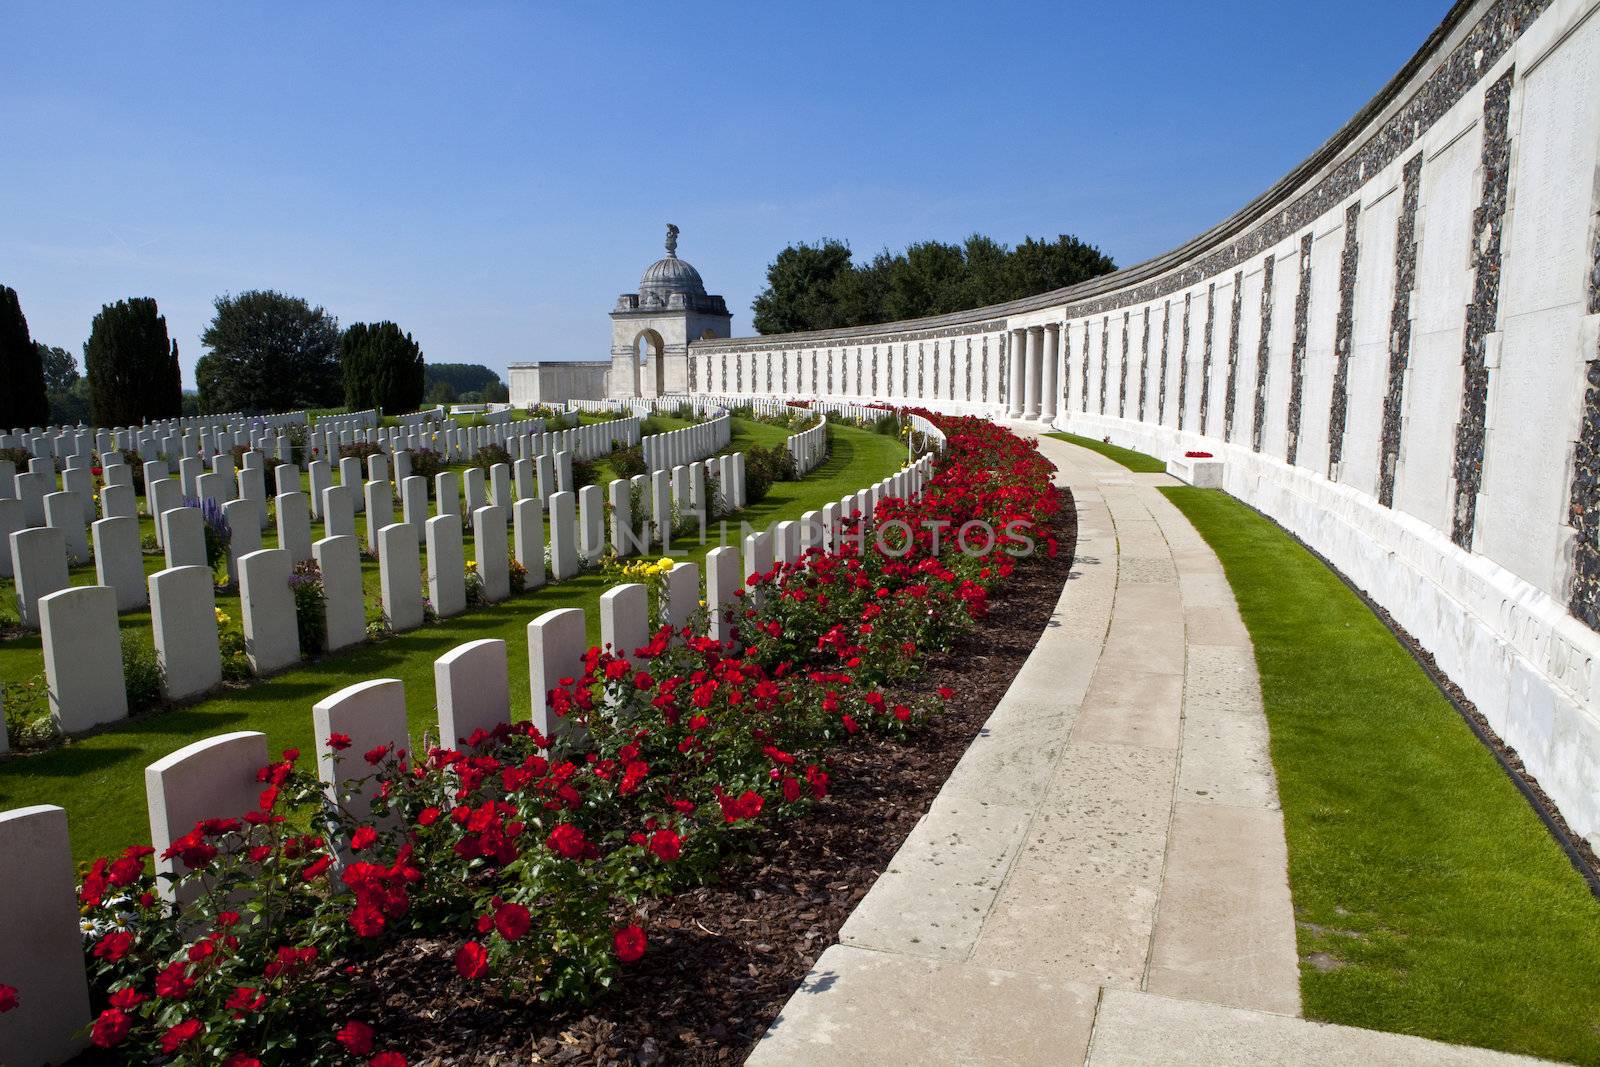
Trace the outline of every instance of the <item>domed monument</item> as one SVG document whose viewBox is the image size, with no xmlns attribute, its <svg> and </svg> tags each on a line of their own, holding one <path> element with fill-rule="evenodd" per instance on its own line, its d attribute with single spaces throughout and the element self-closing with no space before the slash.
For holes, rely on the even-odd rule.
<svg viewBox="0 0 1600 1067">
<path fill-rule="evenodd" d="M 514 405 L 561 404 L 570 399 L 625 399 L 694 391 L 709 383 L 697 383 L 688 358 L 688 344 L 694 340 L 730 337 L 731 316 L 721 295 L 708 295 L 697 268 L 677 256 L 679 227 L 668 223 L 664 257 L 651 264 L 642 274 L 637 292 L 620 294 L 611 313 L 613 337 L 610 360 L 528 362 L 511 364 L 508 369 L 510 400 Z"/>
<path fill-rule="evenodd" d="M 611 314 L 613 324 L 612 365 L 608 395 L 615 398 L 647 397 L 695 391 L 699 384 L 691 380 L 688 345 L 693 340 L 730 337 L 731 316 L 721 295 L 708 295 L 698 270 L 677 255 L 679 228 L 669 223 L 665 245 L 666 255 L 644 270 L 637 293 L 621 293 Z"/>
</svg>

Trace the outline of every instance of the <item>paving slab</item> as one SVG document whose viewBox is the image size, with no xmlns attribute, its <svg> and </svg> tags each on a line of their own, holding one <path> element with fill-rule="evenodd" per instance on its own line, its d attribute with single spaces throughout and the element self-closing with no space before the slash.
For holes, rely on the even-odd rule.
<svg viewBox="0 0 1600 1067">
<path fill-rule="evenodd" d="M 1092 1067 L 1191 1067 L 1196 1064 L 1224 1067 L 1270 1064 L 1350 1065 L 1354 1067 L 1527 1067 L 1547 1061 L 1401 1035 L 1310 1021 L 1289 1016 L 1164 997 L 1138 991 L 1107 989 L 1102 994 L 1087 1062 Z"/>
<path fill-rule="evenodd" d="M 1145 987 L 1150 992 L 1293 1015 L 1300 1013 L 1296 940 L 1290 892 L 1284 877 L 1287 861 L 1281 814 L 1275 810 L 1182 800 L 1174 806 L 1160 902 Z"/>
<path fill-rule="evenodd" d="M 834 946 L 826 951 L 746 1062 L 754 1067 L 885 1064 L 924 1067 L 941 1064 L 1057 1065 L 1084 1061 L 1098 996 L 1097 988 L 1039 976 Z"/>
<path fill-rule="evenodd" d="M 1028 823 L 1027 810 L 941 796 L 924 819 L 914 828 L 869 893 L 846 920 L 839 934 L 841 944 L 932 958 L 967 959 L 1016 851 L 1021 847 Z"/>
<path fill-rule="evenodd" d="M 983 927 L 971 959 L 980 965 L 1062 977 L 1070 980 L 1138 986 L 1144 973 L 1159 893 L 1176 760 L 1174 752 L 1154 748 L 1073 741 L 1061 759 L 1052 789 L 1033 819 L 1027 838 Z"/>
</svg>

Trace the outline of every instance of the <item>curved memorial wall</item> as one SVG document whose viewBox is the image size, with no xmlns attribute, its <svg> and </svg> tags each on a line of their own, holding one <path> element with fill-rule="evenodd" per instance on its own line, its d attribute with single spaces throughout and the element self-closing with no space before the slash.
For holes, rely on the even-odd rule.
<svg viewBox="0 0 1600 1067">
<path fill-rule="evenodd" d="M 694 342 L 689 351 L 690 392 L 915 403 L 950 412 L 1043 418 L 1064 429 L 1164 456 L 1205 449 L 1224 461 L 1226 490 L 1272 517 L 1329 559 L 1423 644 L 1524 762 L 1580 834 L 1600 845 L 1600 395 L 1600 235 L 1597 231 L 1597 164 L 1600 160 L 1600 0 L 1459 3 L 1404 69 L 1324 147 L 1237 214 L 1169 254 L 1074 287 L 971 312 L 851 330 Z"/>
</svg>

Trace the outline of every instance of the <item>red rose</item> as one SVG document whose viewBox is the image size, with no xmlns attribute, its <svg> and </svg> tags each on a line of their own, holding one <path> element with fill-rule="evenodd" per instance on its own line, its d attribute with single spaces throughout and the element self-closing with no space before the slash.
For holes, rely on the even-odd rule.
<svg viewBox="0 0 1600 1067">
<path fill-rule="evenodd" d="M 122 987 L 112 993 L 108 999 L 112 1007 L 116 1008 L 125 1012 L 131 1010 L 148 998 L 141 994 L 131 987 Z"/>
<path fill-rule="evenodd" d="M 636 925 L 629 925 L 616 931 L 614 938 L 615 953 L 622 963 L 632 963 L 638 961 L 645 953 L 647 941 L 644 931 Z"/>
<path fill-rule="evenodd" d="M 91 1040 L 94 1045 L 103 1048 L 111 1048 L 121 1043 L 127 1036 L 131 1028 L 131 1020 L 122 1010 L 112 1007 L 104 1010 L 96 1019 L 91 1030 Z"/>
<path fill-rule="evenodd" d="M 135 939 L 132 933 L 125 931 L 112 931 L 96 942 L 93 951 L 94 957 L 114 962 L 122 960 L 134 944 Z"/>
<path fill-rule="evenodd" d="M 375 1033 L 372 1027 L 362 1022 L 350 1020 L 336 1033 L 336 1041 L 345 1047 L 348 1052 L 356 1056 L 365 1056 L 371 1053 L 374 1041 Z"/>
<path fill-rule="evenodd" d="M 434 806 L 425 807 L 418 815 L 417 820 L 418 826 L 427 827 L 433 825 L 441 814 L 441 808 Z"/>
<path fill-rule="evenodd" d="M 194 984 L 194 980 L 186 976 L 187 962 L 180 960 L 172 963 L 157 974 L 154 985 L 155 991 L 159 997 L 171 999 L 181 999 L 189 993 Z"/>
<path fill-rule="evenodd" d="M 482 977 L 488 971 L 488 953 L 482 945 L 475 941 L 468 941 L 459 949 L 455 959 L 455 965 L 458 972 L 463 978 L 474 979 Z"/>
<path fill-rule="evenodd" d="M 18 1005 L 18 992 L 15 987 L 5 984 L 0 984 L 0 1015 L 15 1009 Z"/>
<path fill-rule="evenodd" d="M 565 858 L 576 861 L 589 857 L 594 847 L 588 842 L 582 830 L 571 823 L 562 823 L 554 828 L 548 837 L 546 843 L 549 848 Z"/>
<path fill-rule="evenodd" d="M 349 748 L 352 744 L 352 740 L 348 734 L 335 732 L 329 735 L 327 743 L 330 748 L 336 751 L 342 751 Z"/>
<path fill-rule="evenodd" d="M 304 869 L 301 873 L 302 881 L 311 882 L 323 874 L 332 865 L 332 857 L 327 854 L 323 854 Z"/>
<path fill-rule="evenodd" d="M 655 832 L 650 839 L 649 848 L 660 860 L 669 862 L 679 859 L 681 854 L 681 837 L 671 830 L 663 829 Z"/>
<path fill-rule="evenodd" d="M 235 1018 L 242 1018 L 245 1013 L 259 1012 L 266 1004 L 266 997 L 258 992 L 256 988 L 245 986 L 237 986 L 226 1002 L 225 1007 L 235 1012 Z"/>
<path fill-rule="evenodd" d="M 168 1028 L 160 1038 L 161 1049 L 168 1054 L 175 1052 L 185 1044 L 198 1038 L 204 1031 L 205 1027 L 198 1019 L 187 1019 Z"/>
<path fill-rule="evenodd" d="M 223 1062 L 222 1067 L 262 1067 L 261 1061 L 257 1058 L 241 1052 L 236 1052 L 228 1055 Z"/>
<path fill-rule="evenodd" d="M 390 751 L 391 745 L 381 745 L 367 751 L 364 755 L 363 759 L 371 765 L 376 766 L 384 760 Z"/>
<path fill-rule="evenodd" d="M 494 914 L 493 921 L 494 928 L 508 941 L 514 941 L 526 934 L 531 924 L 531 914 L 525 906 L 515 903 L 504 903 L 498 907 Z"/>
<path fill-rule="evenodd" d="M 364 903 L 356 906 L 349 915 L 349 923 L 360 937 L 375 937 L 382 932 L 386 923 L 385 917 L 380 910 Z"/>
<path fill-rule="evenodd" d="M 377 832 L 372 826 L 361 826 L 354 831 L 350 840 L 350 845 L 353 850 L 360 851 L 369 847 L 377 841 Z"/>
<path fill-rule="evenodd" d="M 372 1056 L 368 1061 L 368 1067 L 407 1067 L 407 1061 L 401 1053 L 394 1051 L 383 1051 Z"/>
</svg>

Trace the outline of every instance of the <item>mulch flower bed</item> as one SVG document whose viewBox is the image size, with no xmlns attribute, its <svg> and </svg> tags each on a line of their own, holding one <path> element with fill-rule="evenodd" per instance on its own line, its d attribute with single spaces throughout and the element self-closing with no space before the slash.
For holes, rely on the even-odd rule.
<svg viewBox="0 0 1600 1067">
<path fill-rule="evenodd" d="M 399 943 L 372 966 L 363 988 L 383 995 L 341 1006 L 350 1016 L 367 1018 L 390 1046 L 404 1049 L 411 1065 L 532 1063 L 622 1065 L 740 1063 L 745 1058 L 911 831 L 1010 685 L 1053 611 L 1072 561 L 1078 522 L 1069 496 L 1054 528 L 1061 549 L 1056 558 L 1035 554 L 991 598 L 988 622 L 936 659 L 915 686 L 919 694 L 945 687 L 954 691 L 943 713 L 902 740 L 877 737 L 838 750 L 832 758 L 830 794 L 803 818 L 773 825 L 752 842 L 753 860 L 731 869 L 720 883 L 644 904 L 653 949 L 601 998 L 582 1008 L 553 1008 L 490 995 L 464 997 L 445 944 Z"/>
</svg>

